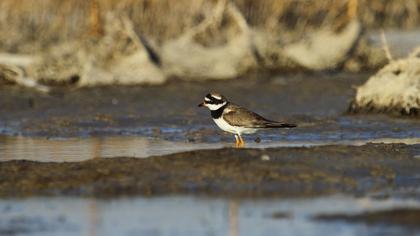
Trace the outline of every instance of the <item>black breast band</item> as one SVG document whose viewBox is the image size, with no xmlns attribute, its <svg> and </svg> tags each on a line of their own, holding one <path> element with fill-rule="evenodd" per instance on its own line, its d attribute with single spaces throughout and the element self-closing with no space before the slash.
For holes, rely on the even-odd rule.
<svg viewBox="0 0 420 236">
<path fill-rule="evenodd" d="M 227 102 L 226 104 L 219 108 L 220 109 L 214 110 L 210 110 L 212 118 L 215 119 L 217 119 L 221 117 L 224 110 L 228 104 Z"/>
</svg>

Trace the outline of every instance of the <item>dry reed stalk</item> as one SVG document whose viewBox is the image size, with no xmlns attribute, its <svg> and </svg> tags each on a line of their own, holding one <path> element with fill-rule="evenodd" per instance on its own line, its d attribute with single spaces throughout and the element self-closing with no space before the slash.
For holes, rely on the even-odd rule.
<svg viewBox="0 0 420 236">
<path fill-rule="evenodd" d="M 358 0 L 348 0 L 347 11 L 347 15 L 349 19 L 349 20 L 353 19 L 357 16 L 358 12 L 358 7 L 359 3 Z"/>
<path fill-rule="evenodd" d="M 383 49 L 388 60 L 388 62 L 392 62 L 393 60 L 392 54 L 390 52 L 389 45 L 386 38 L 384 30 L 382 28 L 381 33 L 381 40 L 383 48 Z"/>
<path fill-rule="evenodd" d="M 27 87 L 43 93 L 47 93 L 50 92 L 50 88 L 47 86 L 40 84 L 36 81 L 32 79 L 25 76 L 25 72 L 18 66 L 13 65 L 9 64 L 8 65 L 4 64 L 0 64 L 0 79 L 4 79 L 5 80 L 16 84 L 23 87 Z"/>
<path fill-rule="evenodd" d="M 100 16 L 100 12 L 99 5 L 97 0 L 90 0 L 90 28 L 91 26 L 90 32 L 92 35 L 97 36 L 102 34 L 102 29 Z"/>
</svg>

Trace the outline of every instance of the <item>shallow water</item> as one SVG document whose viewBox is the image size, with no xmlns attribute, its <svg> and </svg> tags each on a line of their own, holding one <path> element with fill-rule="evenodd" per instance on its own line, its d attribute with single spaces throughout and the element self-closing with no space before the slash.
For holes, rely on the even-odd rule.
<svg viewBox="0 0 420 236">
<path fill-rule="evenodd" d="M 216 128 L 207 111 L 196 107 L 208 91 L 219 91 L 235 102 L 251 109 L 269 118 L 297 123 L 299 128 L 286 130 L 271 130 L 246 137 L 247 147 L 256 148 L 326 145 L 330 144 L 357 145 L 373 142 L 420 144 L 420 124 L 418 119 L 397 118 L 380 115 L 344 115 L 349 102 L 355 93 L 351 86 L 361 84 L 369 75 L 329 75 L 315 74 L 262 77 L 220 82 L 190 83 L 174 83 L 159 87 L 112 87 L 85 89 L 70 91 L 65 90 L 63 94 L 40 95 L 33 92 L 5 86 L 0 89 L 0 161 L 21 159 L 40 161 L 80 161 L 95 158 L 124 156 L 144 158 L 150 156 L 202 149 L 214 149 L 232 146 L 234 139 Z M 377 201 L 369 198 L 327 197 L 311 199 L 279 199 L 241 200 L 197 198 L 193 197 L 123 198 L 107 200 L 53 197 L 49 198 L 0 199 L 0 235 L 195 235 L 332 235 L 401 235 L 420 234 L 413 229 L 395 226 L 372 226 L 339 222 L 330 223 L 310 220 L 313 215 L 324 213 L 348 213 L 380 208 L 405 207 L 420 207 L 418 193 L 411 188 L 418 183 L 418 176 L 410 176 L 397 180 L 398 186 L 403 185 L 408 177 L 413 179 L 400 194 L 390 188 L 377 198 L 393 195 L 393 199 Z M 412 200 L 395 198 L 395 196 L 414 196 Z M 275 213 L 286 216 L 280 219 L 270 217 Z M 261 140 L 258 144 L 253 140 L 257 137 Z"/>
<path fill-rule="evenodd" d="M 368 198 L 355 198 L 340 196 L 310 199 L 233 200 L 229 199 L 214 199 L 190 197 L 175 197 L 141 198 L 125 198 L 110 200 L 104 200 L 77 198 L 33 198 L 13 200 L 0 200 L 0 234 L 21 235 L 55 235 L 59 236 L 72 235 L 169 235 L 178 236 L 223 235 L 235 236 L 242 235 L 337 235 L 411 235 L 420 234 L 419 229 L 388 225 L 367 225 L 363 223 L 331 222 L 314 221 L 312 217 L 318 214 L 345 213 L 356 213 L 397 208 L 420 208 L 420 202 L 412 200 L 385 200 L 379 201 Z M 281 216 L 276 218 L 272 215 Z"/>
<path fill-rule="evenodd" d="M 232 147 L 234 139 L 232 135 L 220 131 L 209 117 L 197 113 L 192 119 L 197 119 L 197 123 L 176 120 L 170 125 L 164 124 L 160 126 L 141 121 L 130 121 L 128 127 L 120 124 L 108 126 L 101 125 L 100 121 L 91 122 L 85 127 L 80 128 L 78 123 L 65 128 L 59 128 L 59 133 L 53 132 L 39 133 L 35 132 L 12 134 L 2 131 L 7 135 L 0 135 L 0 161 L 15 160 L 21 159 L 39 161 L 81 161 L 101 157 L 114 157 L 121 156 L 141 158 L 187 151 L 205 149 L 216 149 L 226 147 Z M 311 117 L 297 118 L 298 128 L 291 129 L 269 130 L 245 136 L 247 148 L 292 147 L 338 144 L 345 145 L 361 145 L 372 142 L 416 144 L 420 144 L 420 121 L 415 119 L 406 119 L 394 118 L 378 115 L 340 116 L 334 119 L 327 116 L 315 118 Z M 11 131 L 22 130 L 22 123 L 17 127 L 8 126 Z M 68 129 L 77 130 L 69 136 Z"/>
<path fill-rule="evenodd" d="M 256 148 L 337 144 L 359 145 L 368 142 L 399 142 L 418 145 L 420 136 L 420 119 L 400 118 L 378 115 L 346 115 L 345 111 L 354 93 L 352 86 L 362 83 L 369 75 L 333 74 L 269 75 L 258 74 L 249 77 L 231 81 L 194 83 L 178 81 L 164 86 L 148 87 L 108 87 L 58 91 L 52 94 L 44 95 L 5 86 L 0 88 L 0 136 L 0 156 L 0 160 L 23 159 L 45 161 L 77 161 L 100 157 L 126 156 L 143 157 L 200 149 L 211 149 L 232 146 L 234 139 L 232 135 L 223 133 L 215 125 L 206 109 L 196 106 L 209 91 L 219 91 L 234 102 L 253 110 L 270 119 L 296 123 L 299 128 L 284 130 L 270 130 L 245 137 L 248 147 Z M 254 142 L 258 138 L 260 143 Z"/>
<path fill-rule="evenodd" d="M 397 29 L 388 29 L 384 31 L 387 42 L 391 55 L 395 58 L 404 58 L 408 56 L 411 52 L 417 48 L 420 43 L 420 31 L 417 27 L 417 29 L 413 29 L 409 31 L 405 30 Z M 373 44 L 382 48 L 383 44 L 381 37 L 381 32 L 377 32 L 373 31 L 374 32 L 368 32 L 368 36 Z"/>
<path fill-rule="evenodd" d="M 173 141 L 167 141 L 155 138 L 151 138 L 131 136 L 98 137 L 78 138 L 61 138 L 49 139 L 40 137 L 6 136 L 0 136 L 0 161 L 17 160 L 24 160 L 56 162 L 80 161 L 98 158 L 121 157 L 132 157 L 143 158 L 153 156 L 163 155 L 187 151 L 207 149 L 216 149 L 226 147 L 233 147 L 232 143 L 224 142 L 202 143 L 197 143 Z M 300 140 L 296 138 L 295 140 L 253 142 L 249 142 L 246 147 L 251 148 L 295 147 L 330 145 L 336 144 L 347 145 L 363 145 L 369 142 L 374 143 L 391 143 L 420 144 L 420 138 L 391 138 L 340 140 L 330 140 L 314 139 Z"/>
</svg>

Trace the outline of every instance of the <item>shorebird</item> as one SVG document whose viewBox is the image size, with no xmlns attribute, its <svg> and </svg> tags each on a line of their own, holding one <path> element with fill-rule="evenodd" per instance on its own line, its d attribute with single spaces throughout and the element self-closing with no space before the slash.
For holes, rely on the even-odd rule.
<svg viewBox="0 0 420 236">
<path fill-rule="evenodd" d="M 242 137 L 242 134 L 251 134 L 263 129 L 274 128 L 294 128 L 298 125 L 269 120 L 247 109 L 229 102 L 225 97 L 217 93 L 209 93 L 204 97 L 204 101 L 198 105 L 200 107 L 205 106 L 210 110 L 211 116 L 218 127 L 227 132 L 234 134 L 236 142 L 235 147 L 244 147 L 245 143 Z"/>
</svg>

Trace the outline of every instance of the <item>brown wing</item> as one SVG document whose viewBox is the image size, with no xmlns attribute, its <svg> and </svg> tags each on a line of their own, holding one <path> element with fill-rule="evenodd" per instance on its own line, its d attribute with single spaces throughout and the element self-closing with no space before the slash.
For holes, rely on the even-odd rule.
<svg viewBox="0 0 420 236">
<path fill-rule="evenodd" d="M 250 128 L 293 128 L 298 126 L 295 124 L 291 124 L 285 123 L 269 120 L 253 112 L 239 106 L 233 104 L 229 104 L 225 109 L 223 114 L 223 118 L 231 125 L 236 126 L 240 126 Z"/>
<path fill-rule="evenodd" d="M 265 123 L 270 122 L 261 116 L 253 112 L 241 107 L 236 105 L 230 104 L 229 106 L 225 108 L 225 112 L 223 113 L 223 117 L 226 121 L 228 123 L 231 125 L 235 126 L 239 126 L 251 128 L 260 128 L 265 127 Z"/>
</svg>

